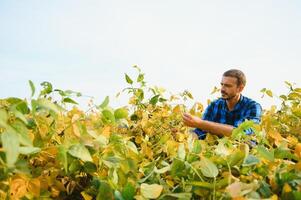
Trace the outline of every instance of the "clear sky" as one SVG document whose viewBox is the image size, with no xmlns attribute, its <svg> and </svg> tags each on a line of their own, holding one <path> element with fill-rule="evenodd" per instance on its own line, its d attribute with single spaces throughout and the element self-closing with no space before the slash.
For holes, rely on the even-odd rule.
<svg viewBox="0 0 301 200">
<path fill-rule="evenodd" d="M 124 73 L 135 74 L 135 70 L 130 66 L 137 65 L 146 73 L 146 81 L 151 85 L 161 86 L 172 92 L 177 93 L 187 89 L 191 91 L 197 101 L 206 102 L 213 87 L 219 85 L 222 73 L 226 70 L 232 68 L 238 68 L 245 72 L 247 79 L 247 85 L 243 94 L 256 100 L 266 107 L 274 103 L 271 99 L 261 99 L 260 91 L 264 86 L 279 94 L 287 92 L 284 81 L 294 82 L 301 88 L 301 0 L 254 0 L 250 1 L 234 0 L 221 1 L 207 0 L 150 0 L 112 0 L 106 1 L 78 0 L 30 0 L 24 1 L 6 0 L 0 0 L 0 98 L 14 96 L 25 98 L 31 96 L 27 80 L 31 80 L 37 85 L 43 81 L 51 81 L 55 88 L 68 89 L 78 91 L 96 98 L 95 102 L 101 102 L 106 95 L 112 96 L 126 86 L 124 79 Z M 116 102 L 112 105 L 122 105 L 127 104 L 123 98 Z"/>
</svg>

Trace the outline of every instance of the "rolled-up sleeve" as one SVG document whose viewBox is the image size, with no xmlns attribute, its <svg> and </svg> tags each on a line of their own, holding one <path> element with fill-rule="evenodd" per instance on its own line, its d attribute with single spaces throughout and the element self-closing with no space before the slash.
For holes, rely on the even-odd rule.
<svg viewBox="0 0 301 200">
<path fill-rule="evenodd" d="M 212 116 L 214 108 L 214 103 L 212 102 L 206 109 L 202 116 L 202 119 L 205 120 L 212 121 Z M 206 131 L 204 131 L 198 128 L 196 128 L 195 127 L 194 132 L 198 135 L 199 139 L 203 139 L 201 140 L 205 139 L 206 135 Z"/>
</svg>

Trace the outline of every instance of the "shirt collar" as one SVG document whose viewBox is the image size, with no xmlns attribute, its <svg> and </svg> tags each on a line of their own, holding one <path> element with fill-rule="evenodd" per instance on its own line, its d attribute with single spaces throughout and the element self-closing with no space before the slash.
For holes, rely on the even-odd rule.
<svg viewBox="0 0 301 200">
<path fill-rule="evenodd" d="M 227 104 L 225 99 L 223 99 L 223 105 L 224 109 L 225 109 L 229 112 L 233 112 L 241 109 L 242 105 L 242 104 L 244 97 L 241 93 L 240 95 L 240 99 L 239 100 L 236 104 L 233 110 L 231 111 L 229 111 Z"/>
</svg>

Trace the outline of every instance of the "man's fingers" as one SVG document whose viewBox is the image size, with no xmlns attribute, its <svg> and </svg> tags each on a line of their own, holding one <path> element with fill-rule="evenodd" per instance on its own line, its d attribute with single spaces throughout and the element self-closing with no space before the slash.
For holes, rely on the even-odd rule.
<svg viewBox="0 0 301 200">
<path fill-rule="evenodd" d="M 191 118 L 191 115 L 187 113 L 184 113 L 183 115 L 183 119 L 184 117 L 188 119 Z"/>
</svg>

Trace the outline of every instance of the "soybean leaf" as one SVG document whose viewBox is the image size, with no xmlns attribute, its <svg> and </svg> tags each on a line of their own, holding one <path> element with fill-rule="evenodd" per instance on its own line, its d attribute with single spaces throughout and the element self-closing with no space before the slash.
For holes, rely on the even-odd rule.
<svg viewBox="0 0 301 200">
<path fill-rule="evenodd" d="M 109 96 L 106 96 L 104 100 L 98 107 L 103 109 L 108 106 L 109 102 Z"/>
<path fill-rule="evenodd" d="M 8 167 L 13 167 L 15 163 L 17 160 L 19 153 L 19 138 L 16 132 L 14 131 L 4 131 L 1 135 L 2 145 L 6 155 L 6 162 Z"/>
<path fill-rule="evenodd" d="M 92 158 L 89 151 L 88 150 L 84 145 L 80 144 L 76 144 L 76 145 L 71 146 L 68 151 L 69 154 L 80 159 L 84 161 L 88 161 L 93 162 Z"/>
<path fill-rule="evenodd" d="M 30 80 L 29 79 L 29 83 L 31 90 L 31 97 L 33 97 L 35 93 L 35 88 L 34 83 Z"/>
<path fill-rule="evenodd" d="M 133 84 L 133 82 L 131 78 L 126 74 L 125 73 L 125 78 L 127 83 L 132 84 Z"/>
</svg>

